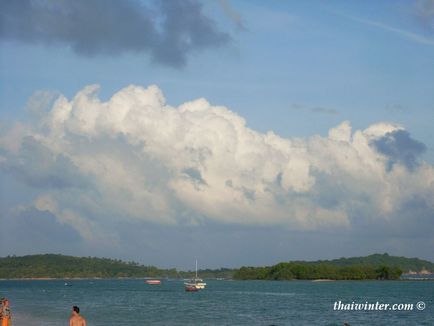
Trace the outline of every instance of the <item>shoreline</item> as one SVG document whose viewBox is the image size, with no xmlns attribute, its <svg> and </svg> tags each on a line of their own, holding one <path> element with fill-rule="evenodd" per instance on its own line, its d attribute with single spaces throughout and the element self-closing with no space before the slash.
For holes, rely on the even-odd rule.
<svg viewBox="0 0 434 326">
<path fill-rule="evenodd" d="M 147 278 L 131 277 L 107 278 L 97 277 L 78 277 L 74 278 L 68 277 L 62 277 L 58 278 L 52 277 L 33 277 L 29 278 L 0 278 L 0 281 L 21 281 L 19 280 L 28 281 L 48 281 L 55 280 L 53 281 L 72 280 L 138 280 L 145 279 Z"/>
<path fill-rule="evenodd" d="M 58 278 L 52 277 L 33 277 L 29 278 L 0 278 L 0 281 L 68 281 L 105 280 L 146 280 L 151 278 L 149 277 L 121 277 L 113 278 L 91 277 L 75 277 L 77 278 L 65 277 Z M 403 278 L 391 280 L 371 279 L 361 279 L 357 280 L 347 279 L 303 279 L 281 280 L 259 280 L 253 279 L 249 280 L 225 279 L 223 280 L 228 281 L 267 281 L 271 282 L 282 281 L 286 282 L 297 281 L 305 281 L 317 283 L 331 282 L 354 281 L 358 282 L 363 281 L 382 281 L 380 282 L 388 281 L 434 281 L 434 277 L 432 278 Z M 152 279 L 156 278 L 158 279 L 174 281 L 178 280 L 181 281 L 185 279 L 181 278 L 172 278 L 168 279 L 159 277 L 152 277 Z M 207 280 L 215 280 L 222 281 L 221 279 L 208 278 Z"/>
</svg>

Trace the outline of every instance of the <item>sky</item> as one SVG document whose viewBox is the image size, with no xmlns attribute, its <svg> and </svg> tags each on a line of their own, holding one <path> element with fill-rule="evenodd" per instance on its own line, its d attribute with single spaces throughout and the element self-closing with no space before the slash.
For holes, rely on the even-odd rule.
<svg viewBox="0 0 434 326">
<path fill-rule="evenodd" d="M 200 268 L 208 268 L 271 265 L 282 261 L 328 259 L 381 253 L 434 260 L 434 8 L 433 0 L 401 1 L 285 1 L 186 0 L 182 1 L 25 0 L 0 2 L 0 256 L 46 253 L 117 258 L 165 268 L 192 269 L 197 258 Z"/>
</svg>

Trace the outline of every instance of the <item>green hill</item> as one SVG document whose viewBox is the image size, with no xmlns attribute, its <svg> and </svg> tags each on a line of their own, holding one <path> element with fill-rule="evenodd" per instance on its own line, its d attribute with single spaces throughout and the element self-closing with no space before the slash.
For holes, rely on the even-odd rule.
<svg viewBox="0 0 434 326">
<path fill-rule="evenodd" d="M 368 256 L 362 257 L 342 258 L 331 260 L 321 260 L 312 263 L 328 263 L 337 266 L 365 265 L 371 265 L 375 266 L 382 265 L 386 265 L 390 267 L 397 267 L 401 269 L 405 273 L 411 270 L 412 271 L 419 272 L 425 269 L 429 271 L 434 272 L 434 263 L 426 260 L 422 260 L 417 258 L 410 258 L 395 256 L 391 256 L 386 253 L 382 254 L 373 254 Z"/>
<path fill-rule="evenodd" d="M 175 278 L 193 278 L 194 271 L 179 271 L 175 269 L 162 269 L 152 266 L 145 266 L 135 262 L 125 262 L 118 260 L 104 258 L 88 257 L 77 257 L 54 254 L 44 254 L 42 255 L 31 255 L 19 257 L 11 256 L 0 258 L 0 279 L 42 278 L 140 278 L 144 277 Z M 199 270 L 201 278 L 230 278 L 234 270 L 226 269 L 210 270 Z"/>
<path fill-rule="evenodd" d="M 434 271 L 434 264 L 428 261 L 415 258 L 410 258 L 391 256 L 387 254 L 374 254 L 364 257 L 343 258 L 332 260 L 323 260 L 307 262 L 303 261 L 284 262 L 273 266 L 261 267 L 243 267 L 234 273 L 234 278 L 244 280 L 252 279 L 263 280 L 319 279 L 350 280 L 379 279 L 399 279 L 403 272 L 414 271 L 420 271 L 425 268 L 430 271 Z"/>
<path fill-rule="evenodd" d="M 0 278 L 4 278 L 8 279 L 13 278 L 85 278 L 89 277 L 102 278 L 137 277 L 154 276 L 163 274 L 161 270 L 151 266 L 143 266 L 133 262 L 124 262 L 117 260 L 102 258 L 80 257 L 76 257 L 52 254 L 47 254 L 43 255 L 31 255 L 20 257 L 8 256 L 10 257 L 0 258 Z"/>
</svg>

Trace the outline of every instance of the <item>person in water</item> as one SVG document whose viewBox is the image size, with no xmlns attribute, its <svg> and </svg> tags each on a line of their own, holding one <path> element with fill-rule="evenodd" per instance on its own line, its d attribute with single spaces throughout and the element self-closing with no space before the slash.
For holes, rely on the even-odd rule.
<svg viewBox="0 0 434 326">
<path fill-rule="evenodd" d="M 0 310 L 0 314 L 1 326 L 11 326 L 12 324 L 11 315 L 11 311 L 9 305 L 9 301 L 7 298 L 3 298 L 1 303 Z"/>
<path fill-rule="evenodd" d="M 80 315 L 80 311 L 79 307 L 73 305 L 72 314 L 69 320 L 69 325 L 72 326 L 86 326 L 86 320 L 81 316 Z"/>
</svg>

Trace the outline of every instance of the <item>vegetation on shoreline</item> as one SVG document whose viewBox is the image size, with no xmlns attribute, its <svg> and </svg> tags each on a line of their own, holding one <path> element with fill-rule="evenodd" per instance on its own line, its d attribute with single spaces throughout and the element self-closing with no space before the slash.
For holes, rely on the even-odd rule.
<svg viewBox="0 0 434 326">
<path fill-rule="evenodd" d="M 234 273 L 233 278 L 243 280 L 291 280 L 295 279 L 304 280 L 324 279 L 341 280 L 367 280 L 371 279 L 392 280 L 399 279 L 403 272 L 408 272 L 409 270 L 420 271 L 423 269 L 434 270 L 434 264 L 428 261 L 415 258 L 410 258 L 391 256 L 387 254 L 375 254 L 364 257 L 343 258 L 332 260 L 323 260 L 311 262 L 299 261 L 279 263 L 278 265 L 263 267 L 242 267 Z"/>
<path fill-rule="evenodd" d="M 88 278 L 86 277 L 101 278 L 132 277 L 140 277 L 156 275 L 160 272 L 157 268 L 149 266 L 142 266 L 133 262 L 123 262 L 119 260 L 89 257 L 78 257 L 50 254 L 43 255 L 32 255 L 20 257 L 9 256 L 4 258 L 0 258 L 0 278 Z"/>
<path fill-rule="evenodd" d="M 360 257 L 342 258 L 331 260 L 320 260 L 312 263 L 329 263 L 338 266 L 347 266 L 362 265 L 379 266 L 384 265 L 388 266 L 392 268 L 400 268 L 403 272 L 414 271 L 419 272 L 425 269 L 429 270 L 434 272 L 434 263 L 429 261 L 416 258 L 410 258 L 395 256 L 391 256 L 386 253 L 382 254 L 374 254 L 367 256 Z"/>
<path fill-rule="evenodd" d="M 92 257 L 77 257 L 54 254 L 45 254 L 43 255 L 31 255 L 19 257 L 11 256 L 0 258 L 0 279 L 20 279 L 43 278 L 56 278 L 60 279 L 67 278 L 141 278 L 148 277 L 171 278 L 190 278 L 194 276 L 194 272 L 190 271 L 179 271 L 175 269 L 162 269 L 152 266 L 145 266 L 135 262 L 124 262 L 120 260 Z M 201 270 L 201 277 L 206 278 L 231 278 L 234 270 L 226 269 L 218 269 L 216 270 Z"/>
<path fill-rule="evenodd" d="M 390 267 L 385 265 L 375 266 L 354 265 L 352 266 L 337 266 L 330 264 L 320 263 L 316 264 L 308 263 L 280 263 L 270 267 L 261 267 L 257 268 L 251 267 L 241 267 L 234 275 L 234 279 L 247 280 L 291 280 L 295 279 L 302 280 L 328 279 L 335 280 L 364 280 L 373 279 L 392 280 L 399 279 L 403 271 L 397 267 Z"/>
<path fill-rule="evenodd" d="M 273 266 L 259 267 L 242 267 L 238 269 L 230 269 L 224 268 L 212 270 L 208 269 L 198 271 L 201 277 L 207 279 L 217 278 L 247 280 L 268 280 L 319 279 L 352 280 L 375 279 L 398 279 L 403 271 L 407 272 L 408 270 L 419 271 L 424 268 L 433 271 L 434 267 L 433 263 L 415 258 L 396 257 L 385 254 L 375 254 L 365 257 L 343 258 L 334 260 L 309 262 L 299 261 L 279 263 Z M 90 257 L 76 257 L 53 254 L 33 255 L 19 257 L 11 256 L 0 258 L 0 279 L 51 278 L 142 278 L 147 277 L 170 278 L 190 278 L 194 276 L 194 271 L 179 271 L 175 269 L 162 269 L 152 266 L 145 266 L 135 262 L 125 262 L 113 259 Z"/>
</svg>

